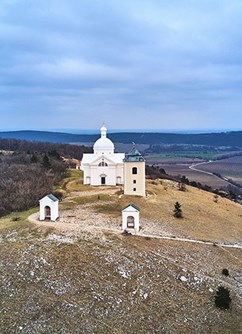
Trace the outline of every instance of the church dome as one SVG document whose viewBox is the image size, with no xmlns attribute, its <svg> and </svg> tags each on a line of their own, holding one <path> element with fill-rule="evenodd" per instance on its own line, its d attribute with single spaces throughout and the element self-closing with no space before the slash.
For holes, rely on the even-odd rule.
<svg viewBox="0 0 242 334">
<path fill-rule="evenodd" d="M 107 131 L 106 127 L 103 126 L 100 130 L 101 132 L 101 138 L 100 138 L 95 142 L 93 147 L 94 153 L 114 153 L 114 145 L 112 141 L 106 137 L 106 133 Z"/>
</svg>

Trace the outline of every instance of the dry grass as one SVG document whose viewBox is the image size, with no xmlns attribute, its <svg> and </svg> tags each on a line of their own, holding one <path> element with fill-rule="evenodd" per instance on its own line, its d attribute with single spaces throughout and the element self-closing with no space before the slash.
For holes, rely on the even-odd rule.
<svg viewBox="0 0 242 334">
<path fill-rule="evenodd" d="M 150 223 L 157 227 L 157 231 L 164 230 L 169 235 L 175 235 L 177 236 L 217 242 L 242 243 L 242 206 L 226 199 L 219 197 L 217 203 L 214 202 L 214 194 L 193 187 L 187 186 L 185 192 L 178 190 L 177 183 L 171 181 L 161 180 L 154 181 L 147 180 L 147 189 L 149 196 L 145 198 L 130 196 L 123 196 L 121 197 L 113 195 L 109 204 L 101 203 L 97 201 L 92 202 L 93 208 L 98 212 L 106 213 L 109 217 L 117 217 L 121 215 L 121 209 L 129 203 L 133 203 L 141 208 L 141 221 L 144 228 Z M 184 219 L 177 219 L 173 217 L 174 204 L 177 200 L 182 205 Z"/>
<path fill-rule="evenodd" d="M 241 270 L 240 251 L 236 250 L 225 251 L 218 247 L 185 244 L 175 241 L 157 240 L 131 236 L 125 237 L 106 234 L 105 238 L 89 241 L 73 239 L 55 234 L 38 235 L 30 230 L 24 235 L 15 234 L 15 242 L 6 236 L 2 244 L 0 273 L 2 278 L 1 289 L 2 312 L 0 322 L 0 331 L 4 334 L 20 333 L 20 327 L 25 334 L 40 333 L 84 333 L 88 334 L 111 333 L 164 333 L 175 334 L 200 333 L 241 334 L 241 303 L 240 278 Z M 215 290 L 222 284 L 231 290 L 232 308 L 228 311 L 221 311 L 215 308 L 214 303 Z M 222 268 L 229 268 L 230 276 L 226 277 L 221 274 Z M 185 282 L 180 281 L 182 276 L 186 278 Z"/>
</svg>

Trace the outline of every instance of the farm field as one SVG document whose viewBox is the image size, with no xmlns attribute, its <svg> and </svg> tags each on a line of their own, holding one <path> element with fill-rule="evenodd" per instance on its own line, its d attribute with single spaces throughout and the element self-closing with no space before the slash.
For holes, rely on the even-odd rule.
<svg viewBox="0 0 242 334">
<path fill-rule="evenodd" d="M 204 185 L 208 185 L 215 189 L 228 186 L 228 183 L 214 175 L 211 175 L 190 169 L 189 166 L 192 164 L 185 163 L 187 164 L 180 163 L 174 164 L 167 164 L 163 163 L 161 164 L 157 164 L 166 171 L 166 173 L 172 176 L 176 176 L 180 175 L 181 176 L 185 176 L 191 181 L 199 182 Z M 200 169 L 200 164 L 198 168 Z"/>
<path fill-rule="evenodd" d="M 204 164 L 199 166 L 199 169 L 209 172 L 218 173 L 225 177 L 233 179 L 236 182 L 242 185 L 242 156 L 237 156 L 239 157 L 234 157 L 217 161 L 211 162 L 213 163 Z"/>
<path fill-rule="evenodd" d="M 148 159 L 148 163 L 154 164 L 164 169 L 165 169 L 166 173 L 172 176 L 185 176 L 191 181 L 200 182 L 201 184 L 208 185 L 215 189 L 227 187 L 229 183 L 225 181 L 214 175 L 210 175 L 205 173 L 216 173 L 222 176 L 232 180 L 242 186 L 242 156 L 238 156 L 219 160 L 215 161 L 211 161 L 207 162 L 203 160 L 195 159 L 177 158 L 179 157 L 170 158 L 166 160 L 162 158 L 159 161 L 159 157 L 157 155 L 156 159 Z M 196 170 L 189 168 L 193 165 Z"/>
</svg>

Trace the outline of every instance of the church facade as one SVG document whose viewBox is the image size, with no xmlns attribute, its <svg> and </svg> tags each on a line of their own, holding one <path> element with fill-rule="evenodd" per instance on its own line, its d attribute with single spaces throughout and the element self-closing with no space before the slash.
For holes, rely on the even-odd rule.
<svg viewBox="0 0 242 334">
<path fill-rule="evenodd" d="M 114 152 L 114 144 L 107 136 L 107 129 L 103 126 L 101 129 L 101 136 L 94 144 L 93 149 L 94 153 L 90 154 L 83 154 L 83 157 L 80 168 L 83 172 L 83 183 L 87 185 L 97 186 L 106 185 L 114 186 L 117 185 L 122 185 L 124 188 L 124 194 L 129 195 L 145 196 L 145 161 L 139 152 L 135 147 L 127 154 Z"/>
<path fill-rule="evenodd" d="M 111 140 L 107 138 L 107 129 L 103 126 L 101 129 L 101 136 L 95 143 L 93 147 L 94 154 L 83 154 L 83 158 L 81 164 L 81 170 L 83 170 L 83 183 L 95 186 L 106 185 L 123 185 L 124 181 L 123 176 L 123 162 L 125 155 L 124 153 L 114 153 L 114 145 Z"/>
</svg>

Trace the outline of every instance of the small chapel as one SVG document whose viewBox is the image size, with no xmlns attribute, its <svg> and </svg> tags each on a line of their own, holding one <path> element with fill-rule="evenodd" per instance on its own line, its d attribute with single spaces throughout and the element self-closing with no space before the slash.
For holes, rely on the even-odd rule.
<svg viewBox="0 0 242 334">
<path fill-rule="evenodd" d="M 81 163 L 80 168 L 83 172 L 83 183 L 87 185 L 98 186 L 103 186 L 107 185 L 112 186 L 119 185 L 124 187 L 124 194 L 129 195 L 145 196 L 145 161 L 141 154 L 134 146 L 130 152 L 126 154 L 124 153 L 115 153 L 115 148 L 113 143 L 107 136 L 107 130 L 105 126 L 100 129 L 101 133 L 101 137 L 93 144 L 93 153 L 84 154 Z"/>
</svg>

